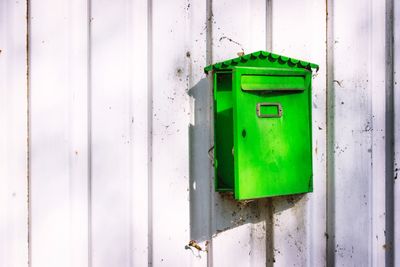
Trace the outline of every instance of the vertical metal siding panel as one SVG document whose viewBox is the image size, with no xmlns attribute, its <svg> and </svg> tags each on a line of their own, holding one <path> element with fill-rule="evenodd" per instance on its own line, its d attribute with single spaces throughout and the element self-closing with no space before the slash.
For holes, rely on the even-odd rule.
<svg viewBox="0 0 400 267">
<path fill-rule="evenodd" d="M 265 266 L 267 260 L 267 256 L 273 252 L 266 252 L 266 233 L 265 229 L 268 216 L 268 203 L 264 200 L 258 200 L 251 203 L 239 203 L 226 194 L 221 194 L 217 193 L 213 195 L 212 203 L 214 203 L 212 219 L 212 232 L 214 235 L 212 242 L 212 264 L 215 266 Z M 260 50 L 265 50 L 266 46 L 266 1 L 221 1 L 212 1 L 211 31 L 212 53 L 212 63 L 230 58 L 237 57 L 237 52 L 243 52 L 248 53 Z"/>
<path fill-rule="evenodd" d="M 153 98 L 152 129 L 152 226 L 152 265 L 183 266 L 189 266 L 191 254 L 185 247 L 190 239 L 189 206 L 189 121 L 191 113 L 189 102 L 188 89 L 189 70 L 187 66 L 188 33 L 187 29 L 189 21 L 186 15 L 188 2 L 182 1 L 152 1 L 152 72 Z"/>
<path fill-rule="evenodd" d="M 394 157 L 394 208 L 393 206 L 394 214 L 394 248 L 393 252 L 394 258 L 394 266 L 400 266 L 400 183 L 400 121 L 400 1 L 393 1 L 394 5 L 394 43 L 393 45 L 394 49 L 394 53 L 393 57 L 394 61 L 394 75 L 393 79 L 394 93 L 394 142 L 395 140 L 394 149 L 395 154 Z"/>
<path fill-rule="evenodd" d="M 280 54 L 291 56 L 319 64 L 320 70 L 313 77 L 312 99 L 313 133 L 313 161 L 314 167 L 313 171 L 314 189 L 312 193 L 301 196 L 277 198 L 273 199 L 274 211 L 274 229 L 273 233 L 275 264 L 279 266 L 323 266 L 325 262 L 325 247 L 326 239 L 325 235 L 326 205 L 326 84 L 326 47 L 325 43 L 326 29 L 325 2 L 312 0 L 294 1 L 282 1 L 274 2 L 272 14 L 273 14 L 272 45 L 273 51 Z M 309 14 L 305 20 L 304 14 Z"/>
<path fill-rule="evenodd" d="M 69 266 L 73 264 L 85 266 L 87 261 L 85 252 L 87 229 L 86 173 L 87 164 L 86 99 L 87 74 L 86 69 L 86 41 L 87 35 L 85 23 L 87 17 L 85 12 L 86 8 L 86 3 L 58 1 L 30 1 L 31 15 L 29 19 L 31 26 L 30 51 L 31 55 L 30 69 L 31 145 L 31 236 L 32 266 Z M 75 25 L 73 20 L 80 20 Z"/>
<path fill-rule="evenodd" d="M 90 180 L 89 178 L 90 164 L 89 160 L 90 152 L 90 145 L 88 136 L 89 132 L 89 114 L 88 104 L 89 96 L 88 79 L 89 75 L 88 54 L 88 33 L 89 28 L 88 7 L 86 1 L 76 0 L 70 0 L 68 8 L 68 61 L 67 65 L 68 85 L 68 101 L 67 98 L 69 116 L 68 127 L 69 135 L 68 139 L 69 147 L 69 182 L 70 190 L 69 194 L 70 202 L 70 226 L 71 230 L 70 237 L 70 260 L 71 266 L 87 266 L 89 262 L 89 248 L 88 244 L 89 238 L 89 206 L 88 193 Z"/>
<path fill-rule="evenodd" d="M 133 236 L 132 219 L 133 221 L 132 201 L 133 185 L 137 185 L 138 180 L 133 180 L 133 163 L 140 164 L 137 160 L 137 155 L 132 152 L 135 145 L 132 138 L 138 131 L 133 131 L 135 122 L 133 104 L 134 91 L 148 89 L 141 87 L 135 87 L 134 80 L 133 65 L 141 62 L 133 62 L 133 37 L 132 33 L 133 9 L 132 3 L 128 0 L 112 1 L 91 1 L 91 8 L 91 100 L 91 153 L 92 157 L 91 200 L 91 252 L 93 266 L 132 266 Z M 146 105 L 135 110 L 140 112 L 137 116 L 145 116 Z M 146 147 L 138 146 L 138 152 L 144 152 L 144 162 L 146 159 Z M 139 119 L 140 123 L 145 124 L 147 120 Z M 145 76 L 139 86 L 146 82 Z M 141 200 L 145 201 L 146 195 L 142 195 Z M 137 171 L 144 170 L 142 165 Z M 146 221 L 146 211 L 143 215 Z M 147 187 L 140 190 L 146 191 Z"/>
<path fill-rule="evenodd" d="M 385 91 L 384 85 L 379 68 L 382 67 L 378 55 L 384 47 L 379 47 L 380 37 L 378 32 L 373 33 L 372 30 L 385 31 L 379 27 L 373 27 L 373 23 L 378 23 L 382 17 L 371 17 L 382 11 L 371 12 L 376 7 L 369 2 L 361 1 L 333 1 L 333 52 L 334 128 L 334 145 L 332 149 L 334 153 L 334 184 L 334 197 L 327 200 L 334 202 L 334 209 L 330 214 L 330 223 L 334 223 L 334 232 L 329 233 L 330 244 L 328 253 L 333 254 L 332 261 L 327 264 L 344 265 L 372 265 L 372 250 L 379 249 L 371 244 L 376 237 L 371 235 L 376 232 L 375 223 L 380 219 L 375 216 L 371 224 L 371 219 L 375 212 L 373 206 L 378 198 L 375 194 L 377 184 L 384 180 L 384 173 L 372 164 L 379 164 L 382 159 L 378 159 L 382 148 L 381 144 L 372 145 L 373 140 L 375 143 L 379 128 L 373 130 L 373 115 L 381 116 L 372 112 L 378 112 L 376 104 L 380 103 L 381 98 L 372 100 L 371 96 L 376 97 Z M 372 48 L 380 51 L 372 52 Z M 373 95 L 371 90 L 377 90 Z M 379 181 L 373 181 L 373 177 Z"/>
<path fill-rule="evenodd" d="M 149 211 L 148 194 L 149 175 L 148 171 L 149 165 L 148 159 L 149 159 L 148 143 L 151 136 L 149 132 L 149 114 L 151 111 L 149 105 L 150 90 L 149 85 L 149 78 L 150 78 L 148 57 L 149 49 L 149 35 L 148 14 L 149 6 L 148 1 L 134 0 L 128 8 L 127 12 L 133 12 L 128 26 L 132 36 L 129 43 L 130 57 L 128 59 L 130 62 L 129 69 L 131 69 L 129 84 L 130 86 L 130 96 L 132 104 L 131 108 L 132 116 L 131 121 L 125 122 L 131 124 L 130 128 L 132 139 L 132 144 L 130 151 L 132 156 L 131 167 L 132 171 L 131 194 L 131 216 L 130 221 L 132 233 L 130 237 L 132 244 L 131 250 L 132 266 L 144 266 L 148 265 L 148 246 L 149 242 L 148 235 L 148 215 Z"/>
<path fill-rule="evenodd" d="M 26 14 L 27 10 L 25 1 L 0 1 L 0 8 L 0 130 L 0 247 L 0 266 L 27 266 L 28 262 L 28 216 L 27 177 L 28 173 L 27 166 L 27 74 Z"/>
<path fill-rule="evenodd" d="M 87 33 L 85 25 L 87 20 L 86 5 L 75 1 L 65 6 L 61 3 L 55 3 L 52 16 L 44 15 L 43 10 L 37 2 L 32 2 L 31 23 L 32 27 L 31 38 L 31 103 L 32 111 L 31 122 L 32 136 L 31 143 L 32 169 L 31 173 L 32 189 L 32 265 L 37 266 L 52 266 L 62 260 L 65 265 L 83 266 L 87 264 L 87 160 L 87 111 L 86 107 L 87 69 Z"/>
</svg>

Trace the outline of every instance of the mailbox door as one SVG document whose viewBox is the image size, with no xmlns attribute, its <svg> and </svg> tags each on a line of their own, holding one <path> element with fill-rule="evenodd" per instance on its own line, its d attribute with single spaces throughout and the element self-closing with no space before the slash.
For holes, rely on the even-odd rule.
<svg viewBox="0 0 400 267">
<path fill-rule="evenodd" d="M 234 161 L 235 183 L 235 199 L 248 199 L 308 192 L 312 191 L 312 147 L 311 124 L 311 72 L 304 69 L 286 69 L 266 68 L 236 67 L 233 72 L 234 126 Z"/>
</svg>

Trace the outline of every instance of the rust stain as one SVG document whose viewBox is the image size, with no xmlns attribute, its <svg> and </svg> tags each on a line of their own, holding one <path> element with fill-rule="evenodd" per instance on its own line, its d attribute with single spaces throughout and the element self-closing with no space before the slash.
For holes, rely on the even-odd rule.
<svg viewBox="0 0 400 267">
<path fill-rule="evenodd" d="M 201 251 L 203 250 L 198 243 L 194 240 L 190 240 L 188 245 L 191 247 L 193 247 L 200 251 Z"/>
</svg>

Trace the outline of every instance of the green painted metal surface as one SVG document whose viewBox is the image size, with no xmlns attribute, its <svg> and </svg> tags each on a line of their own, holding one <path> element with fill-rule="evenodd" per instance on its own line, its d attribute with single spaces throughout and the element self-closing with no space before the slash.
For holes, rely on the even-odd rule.
<svg viewBox="0 0 400 267">
<path fill-rule="evenodd" d="M 319 67 L 317 64 L 296 59 L 280 55 L 265 51 L 259 51 L 248 54 L 232 59 L 210 65 L 204 68 L 204 70 L 207 74 L 210 71 L 226 70 L 231 69 L 235 66 L 248 65 L 254 66 L 257 65 L 261 65 L 261 66 L 270 64 L 275 65 L 285 65 L 290 67 L 294 67 L 311 69 L 315 69 L 318 71 Z"/>
<path fill-rule="evenodd" d="M 311 69 L 319 67 L 315 64 L 297 60 L 265 52 L 257 52 L 245 56 L 206 67 L 205 72 L 213 72 L 214 102 L 214 145 L 215 187 L 216 191 L 232 191 L 237 200 L 312 192 L 312 147 L 311 124 Z"/>
</svg>

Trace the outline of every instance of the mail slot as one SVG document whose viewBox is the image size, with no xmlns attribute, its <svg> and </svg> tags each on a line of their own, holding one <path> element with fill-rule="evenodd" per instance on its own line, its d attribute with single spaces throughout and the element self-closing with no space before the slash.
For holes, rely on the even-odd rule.
<svg viewBox="0 0 400 267">
<path fill-rule="evenodd" d="M 319 67 L 315 64 L 266 52 L 260 51 L 206 67 L 204 71 L 212 77 L 214 112 L 214 150 L 215 190 L 220 192 L 229 191 L 233 192 L 236 199 L 240 200 L 312 192 L 313 188 L 312 166 L 311 103 L 311 84 L 312 70 Z"/>
</svg>

